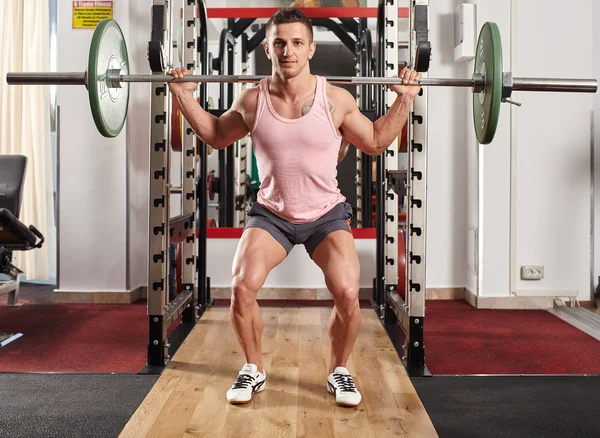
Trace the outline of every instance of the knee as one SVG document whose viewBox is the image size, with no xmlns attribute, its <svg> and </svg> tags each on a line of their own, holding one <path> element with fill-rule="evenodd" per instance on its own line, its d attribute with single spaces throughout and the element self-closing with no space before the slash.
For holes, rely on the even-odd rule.
<svg viewBox="0 0 600 438">
<path fill-rule="evenodd" d="M 250 279 L 241 275 L 237 275 L 232 278 L 232 287 L 231 306 L 233 310 L 239 313 L 243 313 L 252 309 L 254 305 L 258 291 L 261 286 L 256 286 L 256 282 L 254 282 Z"/>
<path fill-rule="evenodd" d="M 334 294 L 334 300 L 337 312 L 342 319 L 350 318 L 356 315 L 360 311 L 359 302 L 359 288 L 358 283 L 351 283 L 338 287 Z"/>
</svg>

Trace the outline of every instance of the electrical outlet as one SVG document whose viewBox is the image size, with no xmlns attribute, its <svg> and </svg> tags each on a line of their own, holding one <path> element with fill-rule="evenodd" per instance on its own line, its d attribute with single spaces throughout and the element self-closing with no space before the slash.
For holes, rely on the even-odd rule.
<svg viewBox="0 0 600 438">
<path fill-rule="evenodd" d="M 529 265 L 525 265 L 521 267 L 521 280 L 539 280 L 544 278 L 544 267 L 542 266 Z"/>
</svg>

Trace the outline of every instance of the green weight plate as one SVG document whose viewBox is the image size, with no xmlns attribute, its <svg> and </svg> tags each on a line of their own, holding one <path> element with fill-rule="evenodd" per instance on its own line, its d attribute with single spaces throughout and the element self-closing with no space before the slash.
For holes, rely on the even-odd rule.
<svg viewBox="0 0 600 438">
<path fill-rule="evenodd" d="M 106 137 L 116 137 L 122 129 L 126 120 L 129 100 L 129 83 L 123 83 L 121 88 L 109 88 L 107 81 L 108 69 L 120 69 L 122 74 L 129 74 L 129 64 L 127 48 L 121 29 L 115 21 L 110 19 L 103 19 L 97 25 L 93 34 L 89 54 L 87 75 L 88 79 L 88 88 L 91 110 L 96 127 L 101 134 Z"/>
<path fill-rule="evenodd" d="M 483 76 L 485 84 L 482 92 L 473 94 L 473 113 L 476 135 L 480 144 L 489 144 L 493 139 L 497 128 L 502 100 L 502 48 L 500 32 L 498 26 L 492 22 L 488 22 L 483 25 L 479 35 L 475 61 L 474 74 L 479 74 Z"/>
</svg>

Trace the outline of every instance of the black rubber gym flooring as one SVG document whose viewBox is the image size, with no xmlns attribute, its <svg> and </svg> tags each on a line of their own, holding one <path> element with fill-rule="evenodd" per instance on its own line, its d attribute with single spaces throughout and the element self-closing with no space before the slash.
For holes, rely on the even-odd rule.
<svg viewBox="0 0 600 438">
<path fill-rule="evenodd" d="M 21 438 L 72 438 L 117 437 L 127 422 L 158 379 L 158 375 L 112 374 L 7 374 L 0 374 L 0 437 Z"/>
<path fill-rule="evenodd" d="M 579 438 L 600 436 L 600 376 L 448 376 L 415 378 L 411 379 L 440 437 L 459 437 L 463 438 L 476 437 L 525 437 L 532 438 L 575 437 Z"/>
<path fill-rule="evenodd" d="M 600 437 L 600 376 L 443 376 L 411 379 L 440 437 L 513 437 L 578 437 Z M 7 374 L 0 374 L 0 437 L 22 438 L 116 437 L 158 379 L 158 375 L 102 374 Z"/>
</svg>

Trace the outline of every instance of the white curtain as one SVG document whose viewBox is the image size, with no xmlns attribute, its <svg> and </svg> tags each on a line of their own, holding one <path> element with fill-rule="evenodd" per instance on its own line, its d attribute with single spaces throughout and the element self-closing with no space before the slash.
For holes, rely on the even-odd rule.
<svg viewBox="0 0 600 438">
<path fill-rule="evenodd" d="M 48 0 L 0 0 L 0 105 L 0 155 L 24 155 L 28 159 L 27 170 L 19 219 L 27 226 L 33 225 L 45 236 L 54 236 L 54 224 L 53 215 L 47 213 L 53 211 L 53 204 L 51 184 L 50 91 L 48 86 L 10 86 L 6 84 L 6 72 L 35 72 L 50 71 L 50 46 Z M 14 264 L 25 272 L 25 278 L 31 280 L 49 280 L 48 242 L 40 249 L 14 252 Z"/>
</svg>

